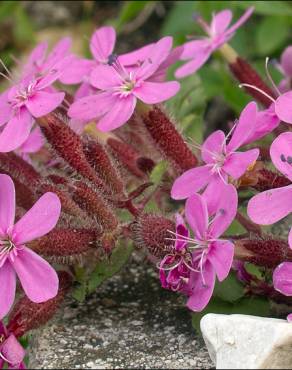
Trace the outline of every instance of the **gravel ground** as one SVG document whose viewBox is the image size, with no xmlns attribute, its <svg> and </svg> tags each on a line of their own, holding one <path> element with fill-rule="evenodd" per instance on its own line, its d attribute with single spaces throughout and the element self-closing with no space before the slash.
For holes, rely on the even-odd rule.
<svg viewBox="0 0 292 370">
<path fill-rule="evenodd" d="M 99 290 L 84 303 L 78 303 L 69 298 L 63 308 L 49 326 L 36 333 L 32 345 L 34 349 L 30 356 L 30 368 L 78 369 L 83 368 L 106 369 L 141 368 L 193 368 L 208 369 L 213 367 L 203 341 L 195 332 L 192 327 L 190 314 L 184 307 L 183 297 L 161 289 L 157 277 L 157 273 L 152 267 L 132 261 L 122 272 L 106 282 Z"/>
</svg>

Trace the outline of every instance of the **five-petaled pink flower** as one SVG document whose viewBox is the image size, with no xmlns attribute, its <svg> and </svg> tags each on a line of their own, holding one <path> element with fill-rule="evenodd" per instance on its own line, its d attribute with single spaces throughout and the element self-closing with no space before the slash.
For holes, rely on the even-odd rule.
<svg viewBox="0 0 292 370">
<path fill-rule="evenodd" d="M 210 27 L 201 17 L 197 17 L 197 21 L 202 27 L 207 34 L 209 36 L 199 40 L 193 40 L 184 44 L 184 49 L 181 55 L 180 59 L 188 62 L 178 69 L 175 74 L 177 78 L 182 78 L 195 72 L 206 62 L 214 51 L 218 49 L 233 37 L 235 32 L 251 15 L 253 11 L 253 8 L 249 8 L 237 22 L 228 28 L 232 19 L 232 12 L 229 10 L 225 10 L 213 15 L 212 21 Z"/>
<path fill-rule="evenodd" d="M 14 225 L 15 211 L 15 190 L 14 185 L 10 177 L 6 175 L 0 175 L 0 275 L 1 296 L 0 305 L 0 319 L 4 317 L 9 311 L 14 301 L 16 285 L 16 275 L 17 273 L 23 289 L 30 300 L 36 303 L 44 302 L 56 296 L 58 289 L 58 277 L 54 269 L 43 259 L 25 245 L 25 244 L 46 234 L 54 228 L 59 218 L 61 210 L 61 204 L 59 198 L 53 193 L 45 193 L 27 213 L 19 220 Z"/>
<path fill-rule="evenodd" d="M 53 66 L 42 75 L 34 74 L 30 74 L 25 77 L 18 83 L 13 86 L 0 95 L 0 109 L 1 113 L 0 120 L 0 126 L 5 126 L 0 134 L 0 152 L 8 152 L 16 149 L 26 141 L 29 135 L 34 122 L 34 119 L 45 115 L 49 113 L 59 106 L 63 100 L 65 95 L 63 92 L 58 92 L 52 91 L 51 86 L 60 76 L 68 63 L 70 57 L 66 57 Z"/>
<path fill-rule="evenodd" d="M 151 47 L 148 58 L 137 68 L 132 71 L 127 70 L 121 63 L 116 55 L 112 55 L 107 65 L 99 65 L 92 72 L 90 81 L 92 85 L 102 91 L 94 95 L 85 97 L 73 103 L 68 112 L 70 117 L 82 120 L 98 119 L 98 128 L 102 131 L 111 131 L 123 125 L 129 120 L 133 113 L 138 99 L 147 104 L 155 104 L 167 100 L 176 94 L 180 87 L 179 83 L 175 81 L 165 82 L 152 82 L 151 78 L 168 56 L 172 46 L 172 37 L 164 37 Z"/>
<path fill-rule="evenodd" d="M 216 274 L 220 282 L 223 281 L 228 275 L 232 265 L 234 250 L 234 246 L 230 241 L 219 238 L 226 230 L 234 219 L 237 209 L 237 192 L 233 185 L 225 185 L 221 193 L 221 197 L 211 217 L 208 211 L 208 199 L 201 195 L 197 194 L 190 197 L 186 202 L 185 213 L 186 219 L 194 234 L 193 238 L 180 234 L 176 235 L 177 242 L 184 242 L 188 244 L 188 249 L 192 251 L 192 256 L 191 267 L 188 282 L 188 286 L 183 288 L 188 296 L 187 306 L 194 311 L 201 311 L 208 303 L 212 295 L 214 289 Z"/>
<path fill-rule="evenodd" d="M 26 369 L 23 361 L 25 356 L 25 351 L 14 335 L 13 333 L 8 333 L 6 328 L 0 320 L 0 369 L 4 368 L 4 365 L 8 365 L 8 369 Z"/>
<path fill-rule="evenodd" d="M 267 225 L 275 223 L 288 215 L 292 212 L 292 184 L 287 186 L 265 191 L 255 196 L 249 201 L 248 208 L 248 214 L 251 219 L 258 224 Z M 292 132 L 286 132 L 278 136 L 271 145 L 270 153 L 273 163 L 277 169 L 292 181 Z M 273 279 L 275 289 L 286 295 L 292 295 L 292 262 L 283 262 L 274 270 Z M 292 247 L 292 228 L 289 234 L 289 243 L 291 249 Z"/>
<path fill-rule="evenodd" d="M 254 129 L 257 116 L 257 108 L 255 102 L 250 102 L 241 113 L 238 123 L 234 127 L 234 131 L 228 144 L 226 143 L 227 139 L 222 131 L 219 130 L 210 135 L 203 144 L 201 150 L 203 161 L 207 164 L 188 170 L 175 180 L 171 192 L 172 199 L 184 199 L 205 188 L 208 186 L 205 193 L 208 198 L 215 201 L 215 194 L 220 194 L 220 190 L 228 182 L 228 176 L 237 179 L 243 175 L 247 169 L 257 158 L 259 154 L 259 149 L 252 149 L 245 152 L 240 152 L 236 151 L 250 136 Z"/>
</svg>

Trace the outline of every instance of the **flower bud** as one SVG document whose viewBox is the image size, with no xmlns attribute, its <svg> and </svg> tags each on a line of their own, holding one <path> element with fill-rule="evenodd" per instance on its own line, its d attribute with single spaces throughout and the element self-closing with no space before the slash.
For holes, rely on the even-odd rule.
<svg viewBox="0 0 292 370">
<path fill-rule="evenodd" d="M 43 303 L 38 304 L 31 301 L 25 296 L 19 299 L 15 305 L 10 315 L 9 323 L 7 327 L 8 331 L 13 333 L 18 338 L 22 336 L 30 330 L 35 329 L 43 325 L 53 317 L 60 305 L 63 301 L 72 284 L 72 279 L 70 275 L 64 271 L 58 272 L 59 278 L 59 289 L 58 293 L 56 297 L 47 301 Z"/>
<path fill-rule="evenodd" d="M 172 221 L 164 217 L 150 214 L 143 214 L 131 225 L 132 238 L 135 244 L 139 248 L 144 248 L 148 250 L 154 257 L 162 258 L 173 249 L 173 241 L 169 239 L 171 235 L 169 230 L 175 232 L 175 223 Z"/>
<path fill-rule="evenodd" d="M 165 157 L 167 159 L 171 162 L 179 173 L 182 173 L 196 166 L 198 162 L 196 157 L 188 147 L 185 142 L 182 136 L 179 134 L 174 125 L 164 112 L 156 106 L 142 114 L 142 120 L 144 124 L 158 148 Z"/>
</svg>

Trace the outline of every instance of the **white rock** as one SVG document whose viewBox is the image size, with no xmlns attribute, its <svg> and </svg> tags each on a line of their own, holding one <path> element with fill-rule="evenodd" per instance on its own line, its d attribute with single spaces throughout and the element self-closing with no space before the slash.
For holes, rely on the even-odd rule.
<svg viewBox="0 0 292 370">
<path fill-rule="evenodd" d="M 292 369 L 292 324 L 280 319 L 265 318 L 246 315 L 233 315 L 207 314 L 202 319 L 200 323 L 202 333 L 211 358 L 216 365 L 216 369 Z"/>
</svg>

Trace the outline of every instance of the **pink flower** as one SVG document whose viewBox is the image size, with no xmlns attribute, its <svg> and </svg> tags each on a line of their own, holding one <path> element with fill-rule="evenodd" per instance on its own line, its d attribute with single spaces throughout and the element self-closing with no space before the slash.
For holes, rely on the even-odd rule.
<svg viewBox="0 0 292 370">
<path fill-rule="evenodd" d="M 184 50 L 179 59 L 189 61 L 177 70 L 175 76 L 178 78 L 182 78 L 195 72 L 206 62 L 214 51 L 218 49 L 232 38 L 235 32 L 242 24 L 246 22 L 253 12 L 253 8 L 249 8 L 237 22 L 230 27 L 229 26 L 232 19 L 232 12 L 229 10 L 225 10 L 213 15 L 212 21 L 210 26 L 203 20 L 199 17 L 197 17 L 197 21 L 202 27 L 208 36 L 202 39 L 190 41 L 184 44 Z"/>
<path fill-rule="evenodd" d="M 0 312 L 0 318 L 3 318 L 9 311 L 14 301 L 16 285 L 16 275 L 17 273 L 23 289 L 30 300 L 36 303 L 44 302 L 52 298 L 57 294 L 58 288 L 58 277 L 55 271 L 49 264 L 30 249 L 25 246 L 25 244 L 46 234 L 54 228 L 60 215 L 61 209 L 61 205 L 58 197 L 54 194 L 49 192 L 44 194 L 30 210 L 18 221 L 14 225 L 15 211 L 15 190 L 14 185 L 10 177 L 6 175 L 0 175 L 0 202 L 1 206 L 0 213 L 0 281 L 1 289 Z"/>
<path fill-rule="evenodd" d="M 249 202 L 247 211 L 249 216 L 253 222 L 264 225 L 269 225 L 274 223 L 289 215 L 292 211 L 292 184 L 284 187 L 274 189 L 263 192 L 253 197 Z M 271 145 L 270 153 L 273 163 L 277 169 L 292 181 L 292 132 L 286 132 L 278 136 Z M 289 244 L 292 249 L 292 233 L 290 230 L 289 239 Z"/>
<path fill-rule="evenodd" d="M 8 152 L 16 149 L 26 141 L 29 135 L 34 122 L 34 119 L 45 115 L 49 113 L 59 106 L 63 100 L 65 95 L 63 92 L 56 92 L 49 90 L 51 85 L 59 78 L 69 59 L 65 58 L 62 61 L 56 64 L 43 75 L 38 77 L 35 75 L 29 75 L 24 78 L 18 83 L 10 88 L 0 95 L 0 109 L 1 113 L 0 122 L 0 126 L 4 127 L 0 135 L 0 152 Z"/>
<path fill-rule="evenodd" d="M 30 154 L 38 152 L 41 149 L 44 144 L 44 138 L 39 127 L 35 127 L 31 132 L 28 137 L 26 141 L 15 151 L 19 156 L 29 163 L 31 163 Z"/>
<path fill-rule="evenodd" d="M 76 119 L 85 120 L 98 119 L 98 128 L 102 131 L 106 132 L 118 128 L 127 122 L 133 114 L 138 99 L 147 104 L 155 104 L 167 100 L 176 94 L 180 87 L 179 83 L 175 81 L 167 82 L 150 82 L 151 78 L 168 56 L 172 45 L 172 38 L 166 36 L 152 46 L 149 56 L 141 65 L 132 72 L 128 72 L 120 62 L 118 57 L 112 55 L 109 65 L 100 65 L 95 68 L 91 75 L 91 84 L 102 92 L 83 98 L 72 104 L 68 112 L 69 116 Z"/>
<path fill-rule="evenodd" d="M 25 356 L 25 350 L 17 340 L 14 334 L 6 332 L 8 331 L 0 320 L 0 369 L 4 368 L 5 363 L 9 369 L 24 369 L 26 368 L 23 361 Z"/>
<path fill-rule="evenodd" d="M 292 46 L 288 46 L 284 51 L 281 56 L 280 63 L 276 63 L 276 66 L 283 75 L 285 78 L 280 82 L 279 86 L 279 90 L 283 93 L 287 92 L 287 91 L 291 90 L 292 66 Z"/>
<path fill-rule="evenodd" d="M 194 233 L 194 239 L 181 237 L 181 240 L 185 240 L 192 246 L 188 248 L 193 249 L 192 256 L 192 271 L 191 269 L 188 285 L 188 293 L 189 297 L 187 305 L 192 311 L 200 311 L 206 307 L 212 295 L 215 283 L 215 278 L 217 274 L 219 281 L 223 281 L 228 275 L 232 265 L 234 252 L 234 245 L 228 240 L 218 239 L 229 226 L 235 217 L 237 209 L 237 193 L 233 185 L 226 185 L 223 189 L 220 200 L 214 213 L 214 217 L 210 218 L 207 201 L 202 195 L 196 194 L 190 197 L 186 202 L 185 214 L 188 222 Z"/>
<path fill-rule="evenodd" d="M 172 188 L 171 195 L 173 199 L 184 199 L 203 189 L 208 185 L 206 196 L 215 201 L 214 194 L 218 194 L 223 185 L 228 182 L 228 176 L 237 179 L 243 175 L 247 169 L 257 158 L 259 154 L 259 149 L 252 149 L 245 152 L 239 152 L 235 150 L 242 146 L 252 133 L 254 129 L 257 115 L 257 108 L 255 103 L 251 102 L 245 107 L 240 116 L 238 124 L 235 124 L 234 131 L 228 144 L 226 142 L 228 137 L 220 130 L 217 131 L 210 135 L 203 144 L 201 150 L 203 161 L 207 164 L 188 170 L 175 180 Z"/>
<path fill-rule="evenodd" d="M 60 40 L 55 46 L 50 53 L 46 57 L 48 46 L 47 42 L 43 42 L 37 45 L 32 51 L 28 58 L 27 62 L 22 69 L 22 76 L 25 77 L 32 74 L 37 74 L 41 75 L 51 70 L 56 64 L 61 62 L 63 59 L 69 55 L 69 50 L 71 46 L 71 40 L 68 36 Z"/>
</svg>

